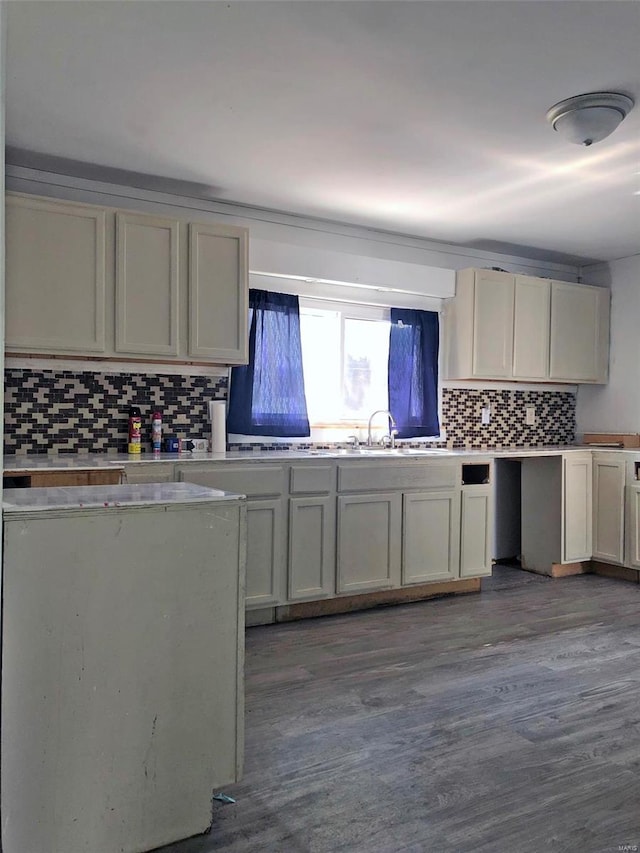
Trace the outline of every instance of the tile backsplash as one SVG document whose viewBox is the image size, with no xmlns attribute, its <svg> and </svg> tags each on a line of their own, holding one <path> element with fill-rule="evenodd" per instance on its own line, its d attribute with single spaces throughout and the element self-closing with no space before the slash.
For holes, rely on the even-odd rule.
<svg viewBox="0 0 640 853">
<path fill-rule="evenodd" d="M 227 377 L 98 373 L 9 368 L 5 372 L 5 402 L 4 453 L 107 452 L 126 451 L 128 411 L 133 404 L 140 407 L 143 420 L 143 447 L 149 448 L 150 415 L 157 408 L 163 412 L 163 432 L 181 437 L 209 437 L 207 402 L 212 399 L 227 399 Z M 461 448 L 503 448 L 530 445 L 561 445 L 573 442 L 575 435 L 575 395 L 570 392 L 443 388 L 442 425 L 447 433 L 447 446 Z M 525 426 L 525 410 L 528 406 L 535 409 L 536 424 Z M 289 445 L 268 440 L 260 448 L 282 449 Z M 482 407 L 490 407 L 490 424 L 481 425 Z M 236 449 L 246 445 L 229 445 Z"/>
<path fill-rule="evenodd" d="M 143 426 L 143 447 L 148 448 L 150 440 L 151 415 L 157 408 L 163 413 L 163 433 L 192 438 L 210 437 L 207 404 L 210 399 L 226 399 L 227 377 L 78 372 L 18 369 L 6 369 L 5 376 L 4 453 L 90 452 L 127 451 L 128 415 L 130 406 L 138 406 L 141 410 Z"/>
<path fill-rule="evenodd" d="M 533 445 L 562 445 L 572 443 L 575 439 L 576 399 L 572 392 L 467 389 L 445 388 L 443 392 L 442 411 L 442 425 L 447 431 L 447 446 L 467 448 L 506 448 Z M 529 406 L 535 409 L 535 425 L 529 426 L 525 424 L 526 410 Z M 484 426 L 481 421 L 481 409 L 488 406 L 490 413 L 490 423 Z"/>
</svg>

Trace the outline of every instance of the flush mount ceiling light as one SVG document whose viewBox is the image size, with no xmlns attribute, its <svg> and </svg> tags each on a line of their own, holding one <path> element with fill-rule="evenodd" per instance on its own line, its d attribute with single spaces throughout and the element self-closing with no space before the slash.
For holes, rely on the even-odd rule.
<svg viewBox="0 0 640 853">
<path fill-rule="evenodd" d="M 569 98 L 554 105 L 547 111 L 546 118 L 553 128 L 570 142 L 581 145 L 588 146 L 605 138 L 613 132 L 634 106 L 633 99 L 620 93 L 602 92 L 595 92 Z"/>
</svg>

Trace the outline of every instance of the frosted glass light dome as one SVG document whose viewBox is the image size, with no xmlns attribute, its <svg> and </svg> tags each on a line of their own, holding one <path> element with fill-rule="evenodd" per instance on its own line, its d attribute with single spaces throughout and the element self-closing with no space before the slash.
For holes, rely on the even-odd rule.
<svg viewBox="0 0 640 853">
<path fill-rule="evenodd" d="M 554 129 L 572 143 L 587 146 L 604 139 L 614 131 L 634 106 L 634 100 L 628 96 L 618 93 L 599 92 L 580 95 L 561 101 L 549 109 L 546 115 L 547 119 Z"/>
</svg>

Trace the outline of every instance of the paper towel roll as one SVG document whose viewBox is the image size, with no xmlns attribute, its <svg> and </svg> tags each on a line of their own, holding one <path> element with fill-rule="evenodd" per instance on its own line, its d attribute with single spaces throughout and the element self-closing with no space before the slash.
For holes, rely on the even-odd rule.
<svg viewBox="0 0 640 853">
<path fill-rule="evenodd" d="M 209 415 L 211 423 L 211 451 L 214 453 L 221 453 L 226 451 L 226 408 L 225 401 L 209 401 Z"/>
</svg>

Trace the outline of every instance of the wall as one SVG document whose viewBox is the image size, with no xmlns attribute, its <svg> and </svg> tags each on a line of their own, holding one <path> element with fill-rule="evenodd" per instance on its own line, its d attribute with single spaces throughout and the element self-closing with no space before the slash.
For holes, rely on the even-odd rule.
<svg viewBox="0 0 640 853">
<path fill-rule="evenodd" d="M 207 200 L 104 183 L 23 167 L 7 166 L 7 189 L 93 204 L 174 215 L 195 220 L 216 220 L 250 227 L 251 286 L 302 290 L 308 295 L 349 299 L 437 310 L 443 297 L 453 295 L 454 270 L 469 266 L 495 266 L 528 274 L 575 281 L 578 270 L 569 266 L 468 249 L 425 240 Z M 225 394 L 227 384 L 193 375 L 187 367 L 182 379 L 156 375 L 154 370 L 123 368 L 118 381 L 113 378 L 113 364 L 105 374 L 94 363 L 78 370 L 63 370 L 54 363 L 36 368 L 29 359 L 13 360 L 7 373 L 5 447 L 7 452 L 112 451 L 125 449 L 127 408 L 134 402 L 150 412 L 154 405 L 165 411 L 165 429 L 178 434 L 200 437 L 207 432 L 205 400 Z M 443 389 L 443 425 L 448 431 L 448 445 L 461 447 L 519 446 L 525 444 L 566 444 L 574 438 L 575 397 L 570 393 L 481 390 Z M 536 428 L 524 428 L 524 402 L 535 404 L 540 416 Z M 479 402 L 490 403 L 495 414 L 490 427 L 480 427 Z M 307 275 L 315 280 L 303 282 L 295 277 Z"/>
<path fill-rule="evenodd" d="M 605 264 L 585 268 L 582 273 L 585 283 L 611 287 L 611 332 L 609 382 L 606 386 L 580 386 L 577 397 L 577 434 L 594 431 L 640 432 L 640 254 Z"/>
<path fill-rule="evenodd" d="M 5 452 L 19 454 L 89 452 L 126 452 L 128 413 L 130 406 L 135 405 L 142 409 L 144 450 L 149 451 L 151 413 L 157 409 L 162 410 L 164 433 L 184 438 L 209 438 L 210 430 L 207 414 L 207 402 L 212 399 L 227 399 L 227 377 L 164 375 L 57 370 L 30 370 L 11 368 L 5 371 Z M 481 449 L 570 443 L 574 438 L 575 398 L 573 393 L 536 390 L 443 388 L 441 425 L 447 431 L 447 446 Z M 288 443 L 268 440 L 264 443 L 246 445 L 247 449 L 283 449 Z M 537 422 L 533 428 L 525 425 L 525 406 L 535 406 Z M 480 409 L 488 405 L 492 409 L 491 424 L 481 425 Z M 308 441 L 295 446 L 309 447 Z M 235 448 L 246 446 L 234 443 Z"/>
</svg>

